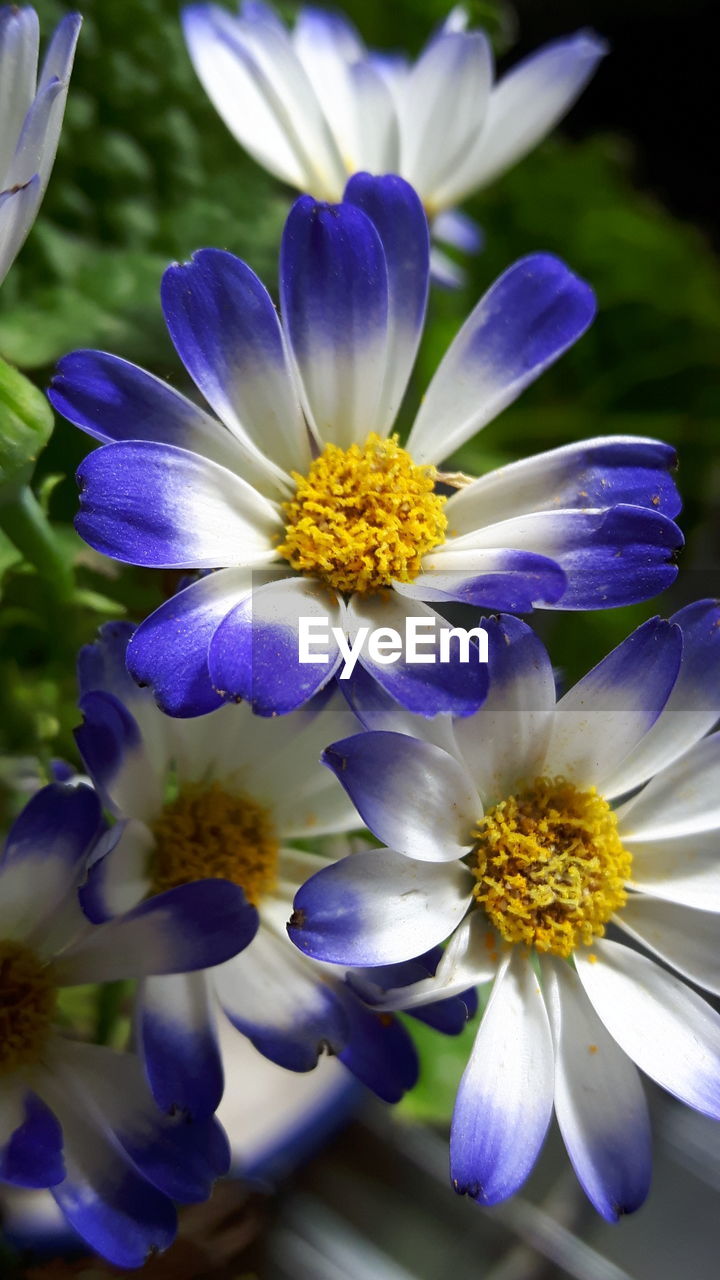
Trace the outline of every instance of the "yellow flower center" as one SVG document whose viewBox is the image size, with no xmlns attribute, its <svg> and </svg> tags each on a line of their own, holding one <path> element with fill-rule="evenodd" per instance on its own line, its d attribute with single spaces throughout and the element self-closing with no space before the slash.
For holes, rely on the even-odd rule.
<svg viewBox="0 0 720 1280">
<path fill-rule="evenodd" d="M 338 592 L 372 593 L 389 586 L 393 580 L 410 583 L 420 572 L 423 555 L 443 541 L 448 522 L 443 512 L 445 498 L 435 493 L 435 467 L 416 465 L 394 437 L 384 440 L 372 432 L 362 446 L 355 444 L 345 450 L 330 444 L 312 464 L 306 477 L 293 473 L 297 488 L 293 499 L 284 504 L 287 521 L 284 540 L 278 549 L 296 570 L 319 577 Z"/>
<path fill-rule="evenodd" d="M 486 814 L 473 833 L 476 841 L 471 867 L 477 882 L 472 892 L 504 939 L 567 958 L 578 945 L 590 945 L 594 937 L 603 936 L 608 919 L 626 902 L 625 884 L 630 874 L 632 858 L 619 839 L 616 815 L 594 788 L 582 792 L 563 779 L 540 777 L 527 791 L 500 802 Z"/>
<path fill-rule="evenodd" d="M 57 988 L 53 982 L 50 967 L 29 948 L 22 943 L 6 940 L 0 942 L 0 1075 L 36 1063 L 40 1057 L 50 1033 L 57 1000 Z"/>
<path fill-rule="evenodd" d="M 182 789 L 177 797 L 166 805 L 160 817 L 152 825 L 156 845 L 150 857 L 149 873 L 152 880 L 152 892 L 156 893 L 204 878 L 220 878 L 229 880 L 242 887 L 249 902 L 255 905 L 275 886 L 277 877 L 278 845 L 271 818 L 265 809 L 246 796 L 228 793 L 216 783 L 206 787 L 189 786 Z"/>
</svg>

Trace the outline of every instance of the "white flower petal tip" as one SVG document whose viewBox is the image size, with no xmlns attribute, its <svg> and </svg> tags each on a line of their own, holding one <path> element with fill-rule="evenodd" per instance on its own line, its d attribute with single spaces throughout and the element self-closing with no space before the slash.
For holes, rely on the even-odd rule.
<svg viewBox="0 0 720 1280">
<path fill-rule="evenodd" d="M 348 20 L 313 7 L 302 8 L 291 33 L 269 6 L 257 11 L 245 5 L 237 18 L 214 4 L 193 4 L 184 9 L 182 21 L 189 52 L 199 78 L 227 127 L 258 163 L 289 184 L 320 199 L 339 199 L 344 178 L 358 171 L 400 174 L 418 191 L 432 219 L 521 159 L 563 118 L 581 92 L 609 47 L 595 32 L 583 31 L 545 46 L 493 84 L 492 51 L 485 32 L 469 29 L 467 12 L 456 7 L 429 40 L 415 63 L 369 52 Z M 436 277 L 452 287 L 459 282 L 450 262 L 436 259 Z"/>
<path fill-rule="evenodd" d="M 34 10 L 7 5 L 0 9 L 0 84 L 2 88 L 0 114 L 0 284 L 4 278 L 23 244 L 37 215 L 52 169 L 59 141 L 74 55 L 82 20 L 79 14 L 67 14 L 55 29 L 38 76 L 38 20 Z"/>
</svg>

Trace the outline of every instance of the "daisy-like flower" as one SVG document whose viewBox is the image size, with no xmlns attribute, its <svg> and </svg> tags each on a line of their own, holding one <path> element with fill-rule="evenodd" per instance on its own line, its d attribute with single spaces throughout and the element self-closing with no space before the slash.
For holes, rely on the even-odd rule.
<svg viewBox="0 0 720 1280">
<path fill-rule="evenodd" d="M 90 923 L 79 908 L 78 893 L 88 854 L 101 828 L 100 804 L 95 792 L 85 785 L 50 784 L 33 797 L 13 825 L 0 859 L 0 1179 L 21 1187 L 48 1188 L 73 1226 L 93 1248 L 121 1267 L 141 1266 L 150 1252 L 168 1247 L 176 1231 L 175 1201 L 191 1202 L 207 1198 L 214 1178 L 228 1171 L 229 1150 L 222 1128 L 210 1117 L 190 1126 L 185 1117 L 164 1114 L 154 1102 L 136 1055 L 80 1041 L 66 1033 L 58 1000 L 62 987 L 172 973 L 224 962 L 251 938 L 257 926 L 256 914 L 236 885 L 212 882 L 174 889 L 99 927 Z"/>
<path fill-rule="evenodd" d="M 183 11 L 183 25 L 190 56 L 204 88 L 228 128 L 254 159 L 283 181 L 322 200 L 340 201 L 347 178 L 360 171 L 400 174 L 419 192 L 437 240 L 474 253 L 480 246 L 479 228 L 452 206 L 499 176 L 535 147 L 570 109 L 606 52 L 606 44 L 588 31 L 546 45 L 494 84 L 493 51 L 483 31 L 467 31 L 467 14 L 458 6 L 430 40 L 414 65 L 403 57 L 369 53 L 355 27 L 341 14 L 303 6 L 290 33 L 268 5 L 246 0 L 236 16 L 216 4 L 192 4 Z M 433 273 L 446 284 L 458 283 L 463 276 L 445 253 L 434 251 Z"/>
<path fill-rule="evenodd" d="M 442 619 L 422 601 L 461 602 L 520 613 L 535 607 L 582 609 L 620 605 L 652 596 L 674 580 L 679 501 L 673 481 L 674 450 L 658 441 L 633 437 L 601 438 L 573 444 L 488 473 L 446 500 L 437 490 L 437 465 L 510 403 L 584 332 L 595 313 L 592 291 L 553 256 L 536 254 L 513 265 L 479 302 L 443 359 L 425 395 L 405 448 L 391 434 L 421 336 L 428 288 L 428 231 L 419 198 L 402 178 L 355 175 L 340 206 L 327 206 L 301 196 L 288 217 L 280 253 L 282 325 L 266 290 L 246 265 L 225 252 L 203 249 L 186 265 L 169 267 L 161 288 L 166 319 L 177 350 L 217 419 L 134 365 L 101 352 L 79 351 L 63 359 L 49 394 L 54 407 L 71 421 L 104 443 L 81 464 L 78 531 L 93 547 L 119 560 L 148 566 L 216 569 L 173 597 L 140 626 L 130 642 L 127 661 L 135 679 L 151 686 L 163 711 L 182 716 L 201 714 L 230 699 L 247 699 L 261 716 L 293 711 L 326 684 L 342 662 L 337 633 L 355 639 L 366 628 L 390 627 L 403 637 L 408 616 L 433 620 L 437 657 Z M 485 666 L 454 660 L 423 665 L 376 661 L 366 647 L 359 659 L 398 701 L 423 714 L 472 712 L 485 697 Z M 324 665 L 300 662 L 300 619 L 322 620 L 336 629 Z"/>
<path fill-rule="evenodd" d="M 553 1109 L 579 1181 L 598 1211 L 610 1221 L 639 1207 L 647 1193 L 651 1169 L 649 1122 L 638 1067 L 686 1104 L 720 1119 L 720 1015 L 668 968 L 714 994 L 720 994 L 720 732 L 706 736 L 720 715 L 720 606 L 703 600 L 664 620 L 647 621 L 556 703 L 552 667 L 542 643 L 523 622 L 509 617 L 488 621 L 491 663 L 489 699 L 473 718 L 415 723 L 378 705 L 377 690 L 360 691 L 367 724 L 385 726 L 334 744 L 324 758 L 353 798 L 364 821 L 389 848 L 363 852 L 318 874 L 299 891 L 291 937 L 304 952 L 329 962 L 369 966 L 399 961 L 412 949 L 450 939 L 435 979 L 403 992 L 374 993 L 379 1007 L 400 1008 L 493 977 L 492 991 L 458 1095 L 451 1129 L 451 1173 L 455 1190 L 490 1205 L 518 1190 L 536 1161 Z M 619 930 L 619 939 L 604 937 L 608 924 Z"/>
<path fill-rule="evenodd" d="M 338 694 L 281 722 L 256 720 L 248 706 L 226 706 L 202 718 L 175 721 L 159 711 L 149 693 L 138 689 L 126 672 L 125 651 L 133 626 L 115 623 L 104 626 L 97 643 L 80 652 L 79 675 L 84 722 L 76 736 L 86 766 L 118 822 L 98 849 L 80 898 L 90 918 L 104 921 L 175 886 L 214 876 L 235 882 L 258 911 L 260 925 L 251 945 L 226 963 L 203 972 L 146 978 L 139 990 L 136 1005 L 138 1039 L 153 1092 L 162 1110 L 179 1109 L 197 1118 L 213 1114 L 223 1093 L 223 1073 L 216 1022 L 220 1010 L 267 1058 L 293 1071 L 311 1070 L 324 1050 L 332 1051 L 361 1080 L 387 1101 L 397 1101 L 416 1081 L 418 1065 L 411 1037 L 397 1020 L 367 1009 L 338 974 L 303 957 L 288 941 L 286 930 L 295 891 L 327 861 L 291 842 L 348 832 L 359 825 L 355 809 L 337 782 L 319 763 L 320 752 L 335 730 L 354 731 L 359 723 Z M 472 992 L 418 1012 L 423 1019 L 447 1033 L 459 1033 L 475 1003 Z M 382 979 L 391 987 L 432 976 L 440 956 L 414 957 L 410 966 L 394 966 Z"/>
<path fill-rule="evenodd" d="M 37 215 L 52 169 L 59 140 L 77 39 L 82 19 L 78 14 L 68 14 L 59 24 L 51 40 L 38 78 L 39 24 L 35 9 L 5 5 L 0 7 L 0 284 L 4 278 L 23 244 Z"/>
</svg>

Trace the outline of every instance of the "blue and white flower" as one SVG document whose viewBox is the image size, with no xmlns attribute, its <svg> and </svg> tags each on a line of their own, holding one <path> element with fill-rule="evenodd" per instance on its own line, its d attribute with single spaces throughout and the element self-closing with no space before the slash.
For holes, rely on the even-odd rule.
<svg viewBox="0 0 720 1280">
<path fill-rule="evenodd" d="M 492 978 L 492 991 L 457 1098 L 451 1132 L 451 1173 L 455 1189 L 486 1205 L 501 1201 L 520 1187 L 536 1161 L 553 1109 L 578 1179 L 595 1207 L 610 1221 L 639 1207 L 647 1193 L 651 1169 L 649 1117 L 637 1067 L 678 1098 L 704 1114 L 720 1119 L 720 1015 L 680 978 L 720 995 L 720 732 L 708 733 L 720 716 L 720 605 L 701 600 L 666 621 L 651 619 L 557 701 L 551 664 L 542 643 L 522 621 L 508 617 L 488 621 L 491 663 L 489 698 L 475 717 L 423 722 L 381 706 L 377 688 L 364 684 L 359 701 L 370 730 L 330 746 L 324 755 L 374 834 L 389 847 L 360 853 L 315 875 L 298 893 L 291 937 L 304 952 L 329 963 L 371 966 L 399 962 L 413 949 L 450 939 L 434 980 L 400 991 L 360 988 L 380 1008 L 398 1009 Z M 607 924 L 631 945 L 603 936 Z"/>
<path fill-rule="evenodd" d="M 76 527 L 93 548 L 127 563 L 208 571 L 156 611 L 134 634 L 127 654 L 131 672 L 171 715 L 194 716 L 241 697 L 261 715 L 284 714 L 303 704 L 332 678 L 342 659 L 338 633 L 354 641 L 364 628 L 391 627 L 402 636 L 409 615 L 448 627 L 424 601 L 509 610 L 605 608 L 648 598 L 672 583 L 681 535 L 673 521 L 680 504 L 673 480 L 674 450 L 655 440 L 626 436 L 575 443 L 488 473 L 446 499 L 437 491 L 438 465 L 492 419 L 580 337 L 592 320 L 596 304 L 591 289 L 555 257 L 538 253 L 513 264 L 482 298 L 451 345 L 427 390 L 404 449 L 391 434 L 423 329 L 429 276 L 427 225 L 418 197 L 401 178 L 355 175 L 338 207 L 301 197 L 289 215 L 280 249 L 282 324 L 262 283 L 244 263 L 221 250 L 200 250 L 188 264 L 169 267 L 161 287 L 165 315 L 176 349 L 217 418 L 134 365 L 105 353 L 81 350 L 63 358 L 49 395 L 56 410 L 107 446 L 92 453 L 80 467 L 81 508 Z M 385 666 L 364 649 L 360 660 L 399 702 L 423 714 L 473 712 L 486 694 L 485 668 L 454 660 L 419 666 L 404 660 Z M 322 619 L 337 629 L 324 666 L 300 662 L 298 635 L 301 618 Z"/>
<path fill-rule="evenodd" d="M 53 36 L 38 77 L 39 23 L 35 9 L 5 5 L 0 7 L 0 284 L 4 278 L 23 244 L 37 215 L 52 169 L 60 135 L 77 40 L 82 19 L 79 14 L 68 14 L 59 24 Z"/>
<path fill-rule="evenodd" d="M 72 1225 L 93 1248 L 121 1267 L 141 1266 L 150 1252 L 169 1246 L 176 1232 L 175 1201 L 190 1202 L 207 1198 L 215 1177 L 228 1171 L 229 1151 L 223 1130 L 210 1116 L 191 1126 L 183 1117 L 164 1114 L 154 1102 L 136 1055 L 79 1041 L 64 1030 L 57 1002 L 61 988 L 191 970 L 224 962 L 255 933 L 258 918 L 240 890 L 230 883 L 210 882 L 174 889 L 98 927 L 90 923 L 79 907 L 78 894 L 88 855 L 101 829 L 101 809 L 96 793 L 85 785 L 50 784 L 33 796 L 13 825 L 0 859 L 0 1179 L 20 1187 L 48 1188 Z"/>
<path fill-rule="evenodd" d="M 323 200 L 340 201 L 347 178 L 360 171 L 401 174 L 419 193 L 438 240 L 473 253 L 480 247 L 479 228 L 452 207 L 517 163 L 547 135 L 572 106 L 606 52 L 605 43 L 589 31 L 549 43 L 495 83 L 491 43 L 481 30 L 467 30 L 467 13 L 456 6 L 413 65 L 407 58 L 369 53 L 356 29 L 343 15 L 304 5 L 290 33 L 268 4 L 244 0 L 236 16 L 217 4 L 192 4 L 183 11 L 183 26 L 190 55 L 202 85 L 230 131 L 255 160 L 287 184 Z M 450 285 L 463 277 L 445 253 L 434 251 L 433 274 Z"/>
<path fill-rule="evenodd" d="M 169 886 L 212 875 L 235 881 L 258 910 L 259 928 L 250 946 L 222 965 L 200 972 L 146 978 L 139 990 L 136 1005 L 138 1041 L 155 1098 L 163 1110 L 180 1110 L 196 1118 L 213 1114 L 223 1093 L 223 1070 L 216 1023 L 220 1012 L 269 1059 L 293 1071 L 311 1070 L 324 1050 L 332 1051 L 361 1080 L 387 1101 L 395 1101 L 416 1082 L 417 1060 L 411 1039 L 400 1023 L 366 1008 L 338 974 L 303 957 L 287 940 L 286 925 L 298 886 L 328 861 L 292 843 L 331 835 L 347 853 L 346 833 L 359 826 L 355 809 L 335 779 L 318 764 L 321 750 L 335 731 L 353 732 L 359 724 L 337 693 L 283 721 L 258 721 L 247 706 L 226 706 L 207 716 L 186 721 L 166 717 L 126 673 L 125 651 L 133 626 L 114 623 L 104 627 L 97 642 L 80 652 L 79 675 L 84 722 L 76 735 L 86 767 L 118 822 L 98 848 L 81 896 L 84 909 L 93 920 L 108 920 Z M 419 1014 L 443 1031 L 459 1033 L 473 1005 L 469 993 L 465 1000 L 452 999 Z M 394 967 L 382 979 L 393 986 L 433 974 L 439 955 L 414 958 L 409 966 Z"/>
</svg>

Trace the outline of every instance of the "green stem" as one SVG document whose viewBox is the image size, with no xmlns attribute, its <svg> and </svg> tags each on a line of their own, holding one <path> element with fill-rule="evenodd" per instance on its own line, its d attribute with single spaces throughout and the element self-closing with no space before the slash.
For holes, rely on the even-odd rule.
<svg viewBox="0 0 720 1280">
<path fill-rule="evenodd" d="M 67 562 L 62 550 L 55 537 L 52 527 L 30 487 L 23 484 L 13 496 L 0 503 L 0 527 L 28 562 L 32 564 L 51 592 L 55 601 L 66 603 L 72 598 L 74 587 L 74 577 L 72 568 Z"/>
<path fill-rule="evenodd" d="M 121 1015 L 124 1001 L 128 991 L 128 983 L 122 980 L 104 984 L 99 988 L 97 996 L 95 1031 L 95 1042 L 102 1045 L 106 1045 L 112 1042 L 114 1030 Z"/>
</svg>

